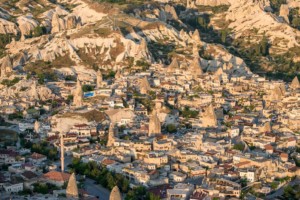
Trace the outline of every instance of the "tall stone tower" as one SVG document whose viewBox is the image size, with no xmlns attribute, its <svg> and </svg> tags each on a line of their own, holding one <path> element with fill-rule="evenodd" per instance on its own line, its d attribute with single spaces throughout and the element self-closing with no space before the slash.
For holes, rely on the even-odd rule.
<svg viewBox="0 0 300 200">
<path fill-rule="evenodd" d="M 76 89 L 74 93 L 74 97 L 73 102 L 74 106 L 79 107 L 81 107 L 83 104 L 83 93 L 81 84 L 79 80 L 77 80 L 77 82 Z"/>
<path fill-rule="evenodd" d="M 118 186 L 115 186 L 112 190 L 110 194 L 109 200 L 122 200 L 122 197 L 119 189 Z"/>
<path fill-rule="evenodd" d="M 140 93 L 143 94 L 147 94 L 150 89 L 151 89 L 150 85 L 146 76 L 140 80 L 139 89 L 140 87 Z"/>
<path fill-rule="evenodd" d="M 78 199 L 79 197 L 77 184 L 76 179 L 75 173 L 72 173 L 72 174 L 69 179 L 66 191 L 66 195 L 68 199 Z"/>
<path fill-rule="evenodd" d="M 103 78 L 102 74 L 100 70 L 98 70 L 97 75 L 97 84 L 96 82 L 97 88 L 98 88 L 102 87 L 103 83 Z"/>
<path fill-rule="evenodd" d="M 202 123 L 202 126 L 205 127 L 213 127 L 217 126 L 217 118 L 213 107 L 211 103 L 210 105 L 203 110 L 205 111 L 201 113 L 200 119 Z"/>
<path fill-rule="evenodd" d="M 157 134 L 161 134 L 161 126 L 160 121 L 159 119 L 156 111 L 153 111 L 152 115 L 150 117 L 149 124 L 149 128 L 148 135 L 149 137 Z"/>
<path fill-rule="evenodd" d="M 296 89 L 300 88 L 300 84 L 298 79 L 296 75 L 295 77 L 291 83 L 290 88 L 295 89 Z"/>
<path fill-rule="evenodd" d="M 39 98 L 39 96 L 37 90 L 37 84 L 35 80 L 34 80 L 31 86 L 30 92 L 30 96 L 35 100 L 38 100 Z"/>
<path fill-rule="evenodd" d="M 112 122 L 109 127 L 108 139 L 107 143 L 107 147 L 109 147 L 113 146 L 114 142 L 115 142 L 114 131 L 114 125 Z"/>
<path fill-rule="evenodd" d="M 61 132 L 60 137 L 60 148 L 61 158 L 60 156 L 61 164 L 61 172 L 64 172 L 64 142 L 63 135 Z"/>
<path fill-rule="evenodd" d="M 203 72 L 200 62 L 198 58 L 194 58 L 193 62 L 191 64 L 189 70 L 190 68 L 190 73 L 192 74 L 193 78 L 197 78 L 199 76 L 203 74 Z"/>
</svg>

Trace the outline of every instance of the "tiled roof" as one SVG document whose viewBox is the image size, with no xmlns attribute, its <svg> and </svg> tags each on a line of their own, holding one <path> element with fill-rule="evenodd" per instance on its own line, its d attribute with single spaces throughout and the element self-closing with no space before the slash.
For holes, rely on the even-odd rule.
<svg viewBox="0 0 300 200">
<path fill-rule="evenodd" d="M 62 182 L 68 181 L 71 175 L 68 173 L 53 171 L 51 171 L 43 175 L 43 178 L 55 181 L 62 181 L 60 182 L 64 181 Z"/>
</svg>

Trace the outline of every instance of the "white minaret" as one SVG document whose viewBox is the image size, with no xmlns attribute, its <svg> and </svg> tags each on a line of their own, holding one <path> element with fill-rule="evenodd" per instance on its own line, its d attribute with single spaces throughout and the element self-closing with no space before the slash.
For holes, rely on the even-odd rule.
<svg viewBox="0 0 300 200">
<path fill-rule="evenodd" d="M 64 142 L 63 135 L 61 132 L 60 137 L 60 144 L 61 158 L 60 157 L 61 161 L 61 172 L 64 172 Z"/>
</svg>

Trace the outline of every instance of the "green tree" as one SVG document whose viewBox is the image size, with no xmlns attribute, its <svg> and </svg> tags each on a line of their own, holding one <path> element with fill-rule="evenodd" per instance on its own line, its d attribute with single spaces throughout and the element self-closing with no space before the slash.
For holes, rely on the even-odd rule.
<svg viewBox="0 0 300 200">
<path fill-rule="evenodd" d="M 170 133 L 175 133 L 177 130 L 175 125 L 173 124 L 169 124 L 166 126 L 166 130 Z"/>
</svg>

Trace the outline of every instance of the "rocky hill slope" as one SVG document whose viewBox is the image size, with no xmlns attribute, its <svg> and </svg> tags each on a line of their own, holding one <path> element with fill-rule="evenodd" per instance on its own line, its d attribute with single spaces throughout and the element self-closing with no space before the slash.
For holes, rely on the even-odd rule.
<svg viewBox="0 0 300 200">
<path fill-rule="evenodd" d="M 83 79 L 88 80 L 96 76 L 95 70 L 102 69 L 104 74 L 113 71 L 134 66 L 155 63 L 169 64 L 174 58 L 189 63 L 197 56 L 201 57 L 201 64 L 208 69 L 216 69 L 221 65 L 234 65 L 249 66 L 254 70 L 278 71 L 275 64 L 284 65 L 283 72 L 296 73 L 299 69 L 300 55 L 298 51 L 300 36 L 300 31 L 284 20 L 299 17 L 294 13 L 292 17 L 289 12 L 298 8 L 298 1 L 286 1 L 286 7 L 281 7 L 279 13 L 275 13 L 269 0 L 258 0 L 254 1 L 240 0 L 209 0 L 167 1 L 163 3 L 156 1 L 134 1 L 130 2 L 122 1 L 118 4 L 108 3 L 103 0 L 23 0 L 19 1 L 1 0 L 0 7 L 0 50 L 1 62 L 10 62 L 8 71 L 6 66 L 1 67 L 1 78 L 7 78 L 13 71 L 24 72 L 34 75 L 47 74 L 50 81 L 53 74 L 58 74 L 60 78 L 66 74 L 76 74 Z M 259 66 L 252 67 L 259 61 Z M 285 62 L 290 63 L 287 68 Z"/>
</svg>

